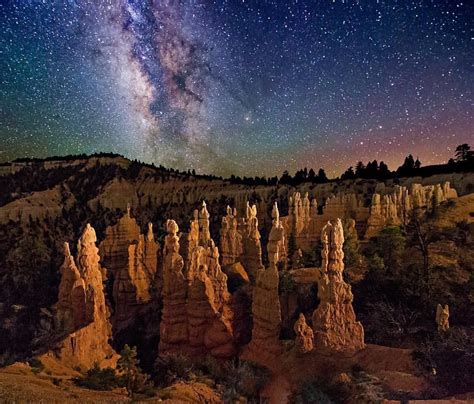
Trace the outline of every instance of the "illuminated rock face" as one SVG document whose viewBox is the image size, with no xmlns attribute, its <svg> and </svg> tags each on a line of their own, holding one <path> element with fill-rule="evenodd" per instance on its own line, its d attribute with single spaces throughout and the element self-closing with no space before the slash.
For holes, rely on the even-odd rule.
<svg viewBox="0 0 474 404">
<path fill-rule="evenodd" d="M 129 245 L 138 242 L 140 235 L 140 228 L 135 219 L 130 216 L 130 206 L 127 206 L 127 213 L 113 226 L 107 226 L 105 234 L 105 238 L 100 245 L 100 255 L 104 265 L 110 272 L 114 276 L 128 266 L 129 259 L 128 254 L 128 249 Z"/>
<path fill-rule="evenodd" d="M 163 303 L 162 316 L 160 326 L 160 336 L 159 353 L 177 352 L 181 352 L 183 347 L 187 345 L 188 339 L 187 306 L 187 294 L 188 284 L 183 273 L 184 263 L 183 259 L 179 253 L 179 243 L 178 226 L 174 220 L 168 220 L 166 226 L 168 234 L 165 238 L 163 254 L 163 286 L 162 291 Z"/>
<path fill-rule="evenodd" d="M 258 229 L 257 209 L 256 205 L 250 206 L 247 202 L 245 219 L 241 221 L 240 225 L 243 241 L 243 252 L 241 260 L 244 267 L 252 281 L 255 281 L 258 271 L 264 268 L 262 261 L 262 250 L 260 238 L 260 233 Z"/>
<path fill-rule="evenodd" d="M 396 186 L 394 191 L 390 193 L 382 195 L 378 193 L 373 193 L 370 211 L 370 215 L 367 221 L 367 229 L 365 235 L 366 239 L 376 236 L 378 232 L 388 225 L 403 225 L 408 223 L 414 211 L 421 209 L 432 209 L 434 205 L 438 204 L 449 199 L 456 198 L 457 194 L 455 190 L 451 188 L 449 181 L 442 184 L 422 186 L 421 184 L 412 184 L 409 188 L 402 186 Z"/>
<path fill-rule="evenodd" d="M 284 220 L 288 241 L 291 236 L 295 243 L 295 247 L 304 251 L 309 252 L 313 251 L 318 246 L 320 238 L 321 230 L 328 221 L 338 218 L 352 218 L 359 222 L 366 222 L 369 215 L 369 208 L 364 207 L 364 201 L 354 193 L 331 195 L 326 199 L 324 206 L 322 206 L 322 213 L 318 215 L 318 204 L 316 198 L 310 199 L 307 192 L 302 198 L 300 192 L 296 192 L 289 197 L 289 208 L 288 217 Z"/>
<path fill-rule="evenodd" d="M 437 305 L 436 318 L 437 328 L 439 333 L 446 332 L 449 328 L 449 306 L 446 304 L 443 306 L 440 304 Z"/>
<path fill-rule="evenodd" d="M 199 355 L 209 353 L 216 357 L 229 357 L 234 354 L 232 320 L 233 314 L 230 305 L 230 295 L 227 288 L 227 276 L 222 272 L 219 262 L 219 251 L 209 234 L 209 214 L 204 202 L 198 214 L 199 231 L 198 244 L 190 253 L 188 304 L 189 343 L 192 350 Z"/>
<path fill-rule="evenodd" d="M 252 338 L 248 349 L 257 355 L 262 353 L 277 354 L 281 351 L 281 345 L 279 339 L 281 324 L 281 313 L 279 296 L 278 292 L 279 282 L 279 277 L 277 265 L 280 258 L 280 251 L 286 245 L 284 235 L 285 231 L 279 217 L 278 209 L 275 203 L 272 214 L 273 222 L 267 247 L 268 252 L 269 264 L 268 269 L 260 269 L 257 274 L 256 283 L 253 290 L 252 315 L 253 319 Z"/>
<path fill-rule="evenodd" d="M 332 222 L 328 222 L 324 227 L 321 234 L 322 250 L 322 257 L 321 278 L 318 283 L 318 297 L 321 301 L 313 314 L 313 326 L 315 342 L 315 348 L 320 348 L 332 351 L 354 351 L 364 348 L 364 331 L 361 323 L 357 321 L 352 305 L 353 297 L 350 285 L 344 282 L 342 274 L 344 269 L 343 260 L 344 256 L 343 249 L 344 237 L 342 222 L 338 219 Z"/>
<path fill-rule="evenodd" d="M 165 240 L 164 263 L 163 310 L 160 345 L 159 349 L 161 353 L 173 351 L 185 353 L 196 356 L 203 356 L 207 354 L 217 357 L 229 357 L 235 354 L 232 324 L 233 315 L 230 305 L 231 297 L 227 288 L 227 276 L 222 272 L 219 261 L 219 251 L 209 234 L 209 214 L 204 203 L 200 211 L 196 210 L 188 237 L 188 251 L 187 276 L 183 274 L 184 263 L 182 258 L 179 254 L 179 238 L 177 234 L 178 229 L 175 221 L 168 221 L 168 235 Z"/>
<path fill-rule="evenodd" d="M 235 208 L 233 210 L 227 205 L 227 215 L 222 218 L 220 248 L 222 259 L 222 265 L 230 265 L 238 262 L 243 252 L 242 237 L 241 233 L 238 230 L 238 225 L 237 212 Z"/>
<path fill-rule="evenodd" d="M 126 214 L 120 219 L 116 225 L 107 227 L 106 236 L 100 247 L 103 262 L 107 265 L 114 278 L 113 288 L 114 308 L 113 322 L 115 328 L 119 329 L 132 318 L 140 307 L 151 300 L 151 289 L 154 282 L 159 290 L 161 286 L 161 276 L 157 276 L 158 258 L 159 245 L 154 239 L 152 223 L 148 223 L 148 231 L 146 236 L 140 234 L 140 229 L 135 219 L 130 217 L 130 206 L 128 206 Z"/>
<path fill-rule="evenodd" d="M 408 187 L 395 185 L 389 188 L 382 183 L 378 184 L 369 206 L 366 206 L 365 196 L 361 194 L 337 192 L 328 196 L 318 212 L 318 204 L 316 198 L 310 199 L 307 192 L 303 197 L 299 192 L 292 193 L 288 200 L 288 216 L 282 219 L 286 230 L 287 240 L 293 239 L 295 248 L 307 252 L 314 251 L 318 246 L 322 229 L 327 222 L 338 218 L 342 220 L 351 219 L 355 220 L 360 236 L 367 239 L 376 236 L 385 226 L 406 224 L 410 219 L 414 209 L 431 209 L 434 203 L 440 203 L 448 199 L 458 197 L 455 189 L 451 188 L 449 181 L 442 184 L 429 185 L 413 184 Z"/>
<path fill-rule="evenodd" d="M 59 290 L 58 302 L 56 306 L 56 321 L 58 330 L 61 335 L 67 335 L 61 342 L 56 353 L 59 360 L 70 367 L 79 366 L 86 368 L 92 367 L 95 363 L 112 365 L 116 354 L 108 343 L 111 336 L 111 326 L 109 322 L 109 312 L 106 305 L 103 287 L 103 278 L 105 271 L 100 267 L 99 262 L 98 248 L 96 246 L 96 235 L 94 229 L 88 224 L 78 242 L 76 262 L 71 255 L 68 244 L 65 244 L 65 259 L 61 269 L 61 280 Z"/>
<path fill-rule="evenodd" d="M 294 330 L 296 335 L 295 344 L 298 353 L 304 354 L 309 352 L 313 350 L 313 340 L 314 336 L 313 331 L 307 324 L 304 316 L 301 312 L 298 319 L 294 325 Z"/>
</svg>

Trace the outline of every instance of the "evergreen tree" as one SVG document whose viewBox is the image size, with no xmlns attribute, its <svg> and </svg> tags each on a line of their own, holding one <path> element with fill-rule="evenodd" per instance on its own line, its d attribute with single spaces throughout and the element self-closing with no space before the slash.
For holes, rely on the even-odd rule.
<svg viewBox="0 0 474 404">
<path fill-rule="evenodd" d="M 126 344 L 123 348 L 120 354 L 120 358 L 117 363 L 118 370 L 123 373 L 123 378 L 125 382 L 125 386 L 130 397 L 135 393 L 143 391 L 149 386 L 148 378 L 149 379 L 148 375 L 143 373 L 139 366 L 139 361 L 137 358 L 137 354 L 136 347 L 131 348 Z"/>
<path fill-rule="evenodd" d="M 457 146 L 455 152 L 455 160 L 458 162 L 462 162 L 467 161 L 471 154 L 470 151 L 470 146 L 466 143 Z"/>
<path fill-rule="evenodd" d="M 279 183 L 284 184 L 290 184 L 292 182 L 292 178 L 289 174 L 287 170 L 285 170 L 280 178 Z"/>
<path fill-rule="evenodd" d="M 356 166 L 355 174 L 356 178 L 363 178 L 365 174 L 365 165 L 361 162 L 363 161 L 359 161 Z"/>
<path fill-rule="evenodd" d="M 342 174 L 341 179 L 344 180 L 354 179 L 355 178 L 355 174 L 351 165 L 346 171 Z"/>
<path fill-rule="evenodd" d="M 397 273 L 401 267 L 403 253 L 405 249 L 406 238 L 400 227 L 396 226 L 387 226 L 381 231 L 377 237 L 377 253 L 383 259 L 384 265 L 388 273 L 393 275 Z"/>
<path fill-rule="evenodd" d="M 387 165 L 382 160 L 379 165 L 379 178 L 382 179 L 386 179 L 391 177 L 391 173 Z"/>
<path fill-rule="evenodd" d="M 318 182 L 323 183 L 328 182 L 328 179 L 324 170 L 325 169 L 320 168 L 318 172 Z"/>
</svg>

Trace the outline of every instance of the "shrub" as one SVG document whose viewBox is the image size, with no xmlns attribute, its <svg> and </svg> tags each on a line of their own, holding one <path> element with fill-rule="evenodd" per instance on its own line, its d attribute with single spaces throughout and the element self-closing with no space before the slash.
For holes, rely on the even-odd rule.
<svg viewBox="0 0 474 404">
<path fill-rule="evenodd" d="M 244 396 L 248 399 L 258 399 L 260 392 L 270 379 L 270 373 L 268 369 L 252 361 L 240 361 L 236 362 L 228 362 L 227 368 L 225 373 L 227 377 L 226 376 L 225 384 L 228 390 L 234 387 L 238 394 Z"/>
<path fill-rule="evenodd" d="M 33 358 L 28 362 L 30 366 L 32 371 L 34 374 L 38 374 L 42 371 L 43 371 L 45 367 L 43 363 L 39 359 L 35 358 Z"/>
<path fill-rule="evenodd" d="M 179 354 L 166 354 L 158 357 L 155 363 L 155 370 L 157 374 L 155 381 L 159 386 L 166 386 L 178 381 L 185 381 L 190 379 L 194 366 L 190 359 L 183 355 Z"/>
<path fill-rule="evenodd" d="M 98 390 L 102 391 L 111 390 L 114 388 L 123 386 L 124 385 L 123 381 L 120 377 L 116 375 L 115 370 L 111 368 L 107 368 L 101 369 L 96 363 L 93 368 L 89 369 L 84 377 L 74 379 L 75 384 L 79 386 L 94 390 Z"/>
<path fill-rule="evenodd" d="M 430 374 L 433 384 L 441 388 L 440 395 L 452 395 L 465 393 L 471 390 L 474 383 L 474 337 L 462 330 L 453 328 L 441 335 L 436 334 L 424 344 L 419 351 L 414 352 L 414 358 L 421 367 Z"/>
</svg>

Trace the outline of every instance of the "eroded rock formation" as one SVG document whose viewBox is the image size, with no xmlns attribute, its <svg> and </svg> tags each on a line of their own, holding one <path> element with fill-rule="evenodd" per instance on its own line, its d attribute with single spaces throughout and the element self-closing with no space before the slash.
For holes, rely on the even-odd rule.
<svg viewBox="0 0 474 404">
<path fill-rule="evenodd" d="M 279 275 L 277 265 L 279 261 L 279 256 L 280 250 L 285 244 L 284 235 L 285 231 L 280 221 L 278 209 L 275 203 L 272 214 L 273 216 L 273 223 L 267 247 L 268 253 L 269 265 L 267 269 L 260 269 L 257 274 L 256 283 L 253 292 L 252 312 L 253 318 L 252 338 L 248 349 L 258 355 L 262 353 L 278 354 L 281 350 L 281 345 L 279 339 L 281 324 L 281 311 L 278 291 L 279 285 Z"/>
<path fill-rule="evenodd" d="M 187 345 L 188 339 L 187 304 L 187 281 L 183 273 L 184 263 L 183 259 L 179 253 L 180 246 L 179 243 L 178 226 L 174 220 L 168 220 L 166 223 L 167 234 L 164 241 L 163 260 L 163 287 L 162 291 L 163 303 L 162 316 L 160 326 L 160 338 L 159 351 L 161 354 L 171 352 L 177 353 L 182 351 L 183 347 Z"/>
<path fill-rule="evenodd" d="M 107 227 L 106 236 L 100 247 L 104 263 L 109 265 L 114 280 L 113 285 L 114 309 L 113 323 L 115 328 L 122 328 L 132 319 L 139 308 L 151 300 L 151 290 L 154 283 L 159 291 L 161 287 L 161 274 L 157 276 L 159 244 L 154 240 L 152 223 L 148 223 L 148 231 L 146 236 L 140 234 L 140 228 L 135 219 L 130 216 L 130 206 L 128 205 L 126 214 L 120 219 L 116 225 Z"/>
<path fill-rule="evenodd" d="M 210 236 L 209 227 L 209 215 L 204 201 L 198 216 L 199 228 L 198 244 L 190 253 L 191 259 L 188 276 L 189 281 L 188 304 L 189 344 L 197 355 L 209 353 L 217 357 L 229 357 L 234 353 L 233 340 L 232 319 L 233 315 L 229 305 L 230 301 L 230 295 L 227 289 L 227 276 L 222 272 L 219 262 L 219 252 Z"/>
<path fill-rule="evenodd" d="M 252 281 L 253 279 L 254 281 L 259 270 L 264 268 L 262 261 L 262 251 L 260 237 L 260 233 L 258 229 L 257 208 L 255 205 L 250 206 L 247 202 L 246 211 L 246 216 L 240 225 L 243 238 L 243 246 L 242 263 Z"/>
<path fill-rule="evenodd" d="M 365 235 L 366 239 L 376 236 L 381 229 L 388 225 L 400 225 L 408 223 L 414 210 L 431 209 L 438 204 L 449 199 L 456 198 L 457 194 L 455 190 L 451 188 L 449 182 L 441 184 L 423 186 L 420 184 L 412 184 L 409 188 L 402 186 L 395 186 L 393 192 L 385 194 L 375 193 L 372 196 L 372 200 L 370 210 L 370 215 L 367 221 L 367 229 Z"/>
<path fill-rule="evenodd" d="M 237 212 L 235 208 L 233 210 L 227 205 L 227 215 L 222 218 L 220 245 L 222 260 L 222 265 L 229 265 L 238 262 L 243 252 L 242 240 L 242 236 L 238 230 L 238 225 Z"/>
<path fill-rule="evenodd" d="M 443 306 L 440 304 L 437 305 L 436 316 L 436 320 L 438 332 L 446 332 L 449 328 L 449 306 L 446 304 Z"/>
<path fill-rule="evenodd" d="M 115 226 L 107 226 L 104 239 L 100 245 L 100 257 L 101 255 L 103 265 L 114 275 L 120 271 L 128 265 L 128 248 L 130 244 L 138 242 L 140 234 L 140 228 L 135 219 L 131 217 L 130 210 L 130 205 L 127 205 L 127 213 L 121 218 L 119 220 Z"/>
<path fill-rule="evenodd" d="M 343 250 L 344 236 L 341 220 L 338 219 L 332 222 L 328 222 L 324 227 L 321 234 L 322 250 L 321 278 L 318 283 L 318 297 L 321 301 L 313 314 L 313 327 L 316 347 L 333 351 L 354 351 L 364 348 L 364 331 L 361 323 L 357 321 L 352 305 L 353 297 L 350 285 L 344 282 L 343 276 L 344 265 L 343 261 L 344 255 Z"/>
<path fill-rule="evenodd" d="M 138 242 L 128 245 L 128 265 L 119 270 L 115 276 L 113 287 L 113 293 L 115 304 L 114 322 L 118 322 L 125 321 L 133 316 L 136 307 L 148 302 L 151 298 L 150 289 L 151 280 L 145 267 L 144 262 L 144 239 L 141 235 Z"/>
<path fill-rule="evenodd" d="M 100 266 L 96 235 L 94 229 L 88 224 L 84 230 L 78 242 L 76 263 L 70 253 L 69 246 L 65 243 L 65 259 L 61 270 L 62 274 L 59 291 L 59 300 L 56 306 L 56 313 L 58 332 L 63 335 L 67 335 L 61 342 L 55 353 L 60 361 L 70 367 L 78 366 L 88 369 L 96 363 L 112 365 L 117 356 L 109 344 L 111 333 L 111 326 L 109 322 L 109 312 L 106 304 L 103 285 L 105 270 Z"/>
<path fill-rule="evenodd" d="M 294 331 L 296 335 L 295 341 L 295 345 L 298 353 L 304 354 L 309 352 L 313 350 L 313 339 L 314 337 L 313 330 L 307 325 L 305 317 L 303 313 L 300 313 L 298 320 L 294 323 Z"/>
<path fill-rule="evenodd" d="M 56 328 L 66 333 L 71 332 L 86 324 L 86 319 L 84 318 L 85 312 L 83 308 L 86 292 L 86 286 L 84 280 L 78 270 L 73 257 L 70 252 L 69 244 L 65 241 L 64 246 L 64 261 L 60 269 L 61 278 L 58 295 L 58 301 L 56 305 Z"/>
<path fill-rule="evenodd" d="M 209 233 L 209 214 L 204 202 L 201 209 L 195 211 L 188 237 L 188 250 L 187 275 L 183 274 L 184 261 L 179 254 L 179 244 L 178 229 L 175 221 L 167 221 L 168 234 L 165 239 L 164 264 L 163 313 L 160 347 L 160 353 L 172 351 L 186 353 L 197 356 L 202 356 L 210 354 L 216 357 L 230 357 L 234 352 L 232 322 L 233 315 L 230 305 L 231 297 L 227 288 L 227 276 L 222 272 L 219 262 L 219 252 Z"/>
</svg>

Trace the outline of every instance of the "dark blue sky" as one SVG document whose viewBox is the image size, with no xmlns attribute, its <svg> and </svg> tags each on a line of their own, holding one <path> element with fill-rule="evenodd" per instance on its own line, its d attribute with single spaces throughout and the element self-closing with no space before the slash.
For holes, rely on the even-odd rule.
<svg viewBox="0 0 474 404">
<path fill-rule="evenodd" d="M 303 167 L 324 167 L 332 176 L 360 160 L 382 159 L 395 169 L 408 152 L 420 157 L 423 164 L 447 161 L 457 144 L 473 141 L 473 5 L 459 1 L 272 1 L 6 1 L 1 3 L 0 159 L 102 151 L 112 151 L 157 164 L 218 174 L 273 175 Z"/>
</svg>

